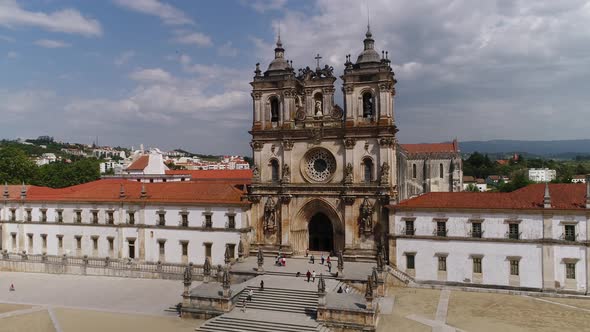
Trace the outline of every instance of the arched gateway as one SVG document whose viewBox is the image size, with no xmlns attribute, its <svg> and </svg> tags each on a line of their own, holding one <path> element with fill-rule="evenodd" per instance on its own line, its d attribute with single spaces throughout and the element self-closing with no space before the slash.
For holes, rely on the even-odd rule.
<svg viewBox="0 0 590 332">
<path fill-rule="evenodd" d="M 334 251 L 343 250 L 344 246 L 345 237 L 343 225 L 340 217 L 334 208 L 328 203 L 319 199 L 314 199 L 306 204 L 301 208 L 294 221 L 293 227 L 291 231 L 291 235 L 293 250 L 295 254 L 303 254 L 307 248 L 312 251 Z"/>
</svg>

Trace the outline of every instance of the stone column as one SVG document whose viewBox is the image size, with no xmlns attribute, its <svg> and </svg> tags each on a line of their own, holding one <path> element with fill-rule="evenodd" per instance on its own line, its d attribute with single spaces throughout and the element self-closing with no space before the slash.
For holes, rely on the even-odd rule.
<svg viewBox="0 0 590 332">
<path fill-rule="evenodd" d="M 555 264 L 554 249 L 553 245 L 549 244 L 542 244 L 542 277 L 543 283 L 542 287 L 544 290 L 548 290 L 552 291 L 555 290 Z M 543 239 L 552 239 L 552 215 L 548 213 L 543 213 Z"/>
<path fill-rule="evenodd" d="M 347 127 L 354 126 L 356 117 L 355 100 L 353 100 L 353 90 L 354 90 L 352 85 L 348 85 L 343 87 L 344 97 L 345 102 L 346 124 Z"/>
</svg>

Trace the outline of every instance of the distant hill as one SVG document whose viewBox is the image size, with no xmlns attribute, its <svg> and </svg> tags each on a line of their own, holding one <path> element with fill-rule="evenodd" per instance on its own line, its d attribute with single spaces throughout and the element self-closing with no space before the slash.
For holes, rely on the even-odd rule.
<svg viewBox="0 0 590 332">
<path fill-rule="evenodd" d="M 468 141 L 460 141 L 459 146 L 462 153 L 471 153 L 477 151 L 482 153 L 495 154 L 516 152 L 546 157 L 568 158 L 569 159 L 579 155 L 590 155 L 590 139 L 582 139 L 578 140 L 535 141 L 513 140 Z"/>
</svg>

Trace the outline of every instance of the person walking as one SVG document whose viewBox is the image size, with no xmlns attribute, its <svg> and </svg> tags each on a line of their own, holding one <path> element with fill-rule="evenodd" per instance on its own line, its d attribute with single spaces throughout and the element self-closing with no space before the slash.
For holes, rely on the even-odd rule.
<svg viewBox="0 0 590 332">
<path fill-rule="evenodd" d="M 331 263 L 330 255 L 328 255 L 326 260 L 328 264 Z"/>
<path fill-rule="evenodd" d="M 176 308 L 176 312 L 177 310 L 178 317 L 181 317 L 182 305 L 182 303 L 178 302 L 180 303 L 177 303 Z"/>
<path fill-rule="evenodd" d="M 331 273 L 331 269 L 332 265 L 331 262 L 328 261 L 327 264 L 329 273 Z"/>
<path fill-rule="evenodd" d="M 260 283 L 260 289 L 261 291 L 264 290 L 264 280 L 261 280 Z"/>
<path fill-rule="evenodd" d="M 15 291 L 15 288 L 13 284 L 11 284 L 9 290 L 10 291 Z"/>
<path fill-rule="evenodd" d="M 310 282 L 311 274 L 312 273 L 308 270 L 306 274 L 308 284 Z"/>
<path fill-rule="evenodd" d="M 316 274 L 315 270 L 313 270 L 312 275 L 312 282 L 315 282 Z"/>
<path fill-rule="evenodd" d="M 324 254 L 322 254 L 321 257 L 321 265 L 323 265 L 325 260 Z"/>
<path fill-rule="evenodd" d="M 315 259 L 313 254 L 312 253 L 310 260 L 312 265 L 313 264 L 315 263 Z"/>
<path fill-rule="evenodd" d="M 253 292 L 253 290 L 251 289 L 249 289 L 247 297 L 248 302 L 252 302 Z"/>
<path fill-rule="evenodd" d="M 246 311 L 246 299 L 243 299 L 242 304 L 242 306 L 241 311 L 244 312 Z"/>
</svg>

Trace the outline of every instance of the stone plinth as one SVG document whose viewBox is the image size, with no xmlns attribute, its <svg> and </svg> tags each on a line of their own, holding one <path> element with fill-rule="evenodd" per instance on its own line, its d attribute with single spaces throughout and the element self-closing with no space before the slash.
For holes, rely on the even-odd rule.
<svg viewBox="0 0 590 332">
<path fill-rule="evenodd" d="M 239 286 L 233 286 L 229 289 L 223 289 L 222 284 L 218 282 L 211 282 L 194 287 L 188 294 L 183 294 L 183 304 L 180 315 L 184 318 L 189 318 L 208 319 L 231 311 L 238 301 L 239 295 L 243 288 Z"/>
<path fill-rule="evenodd" d="M 362 331 L 375 331 L 377 325 L 379 308 L 376 300 L 372 308 L 368 308 L 366 304 L 366 300 L 362 295 L 354 294 L 327 293 L 326 296 L 326 306 L 318 306 L 317 321 L 328 327 L 335 332 Z"/>
</svg>

